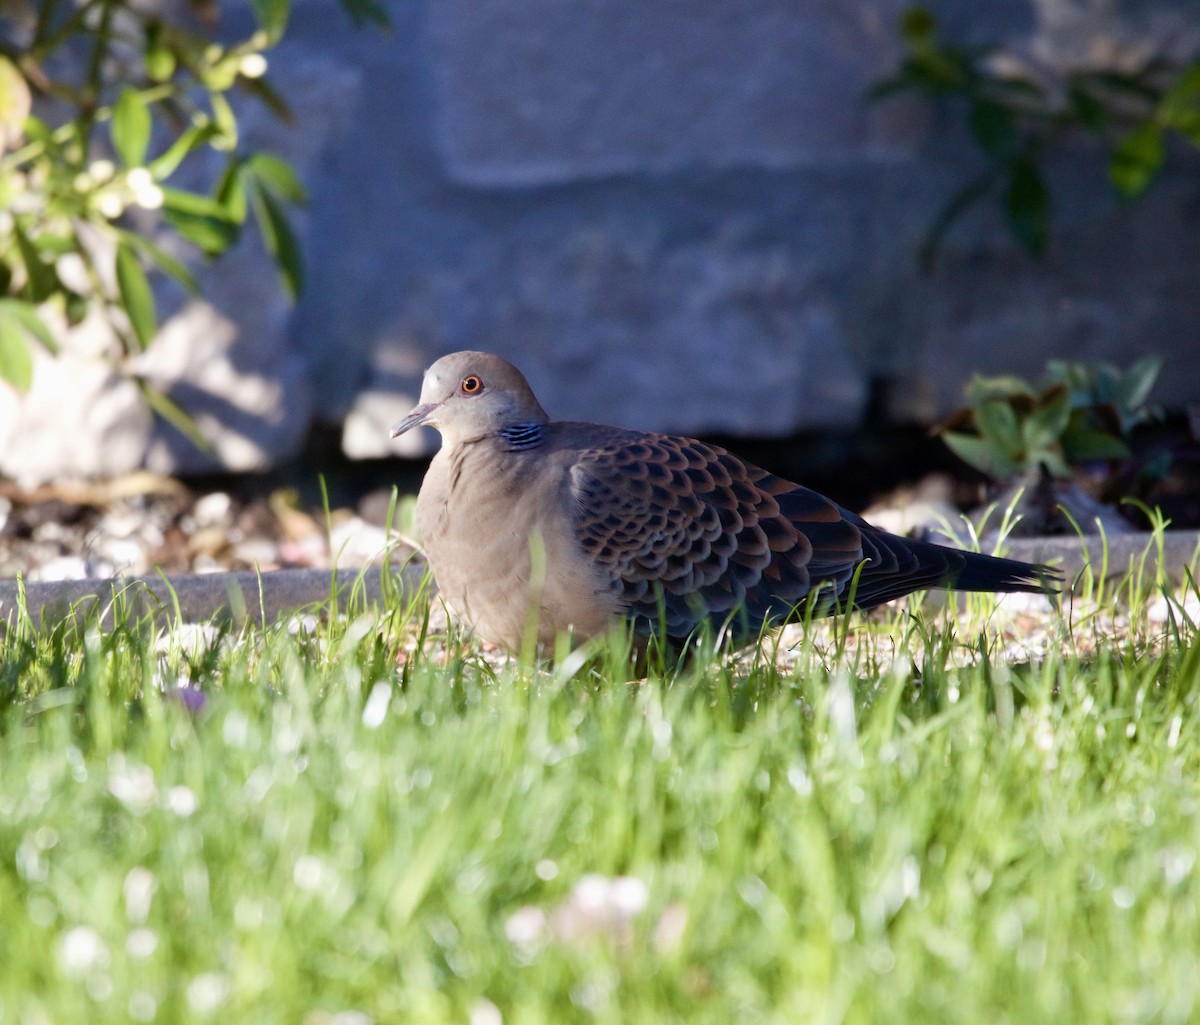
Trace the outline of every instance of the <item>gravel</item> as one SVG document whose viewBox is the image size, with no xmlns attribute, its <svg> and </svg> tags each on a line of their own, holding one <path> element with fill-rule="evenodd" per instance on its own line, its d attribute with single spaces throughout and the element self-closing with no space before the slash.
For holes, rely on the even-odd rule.
<svg viewBox="0 0 1200 1025">
<path fill-rule="evenodd" d="M 23 492 L 0 480 L 0 579 L 21 575 L 31 582 L 147 575 L 159 570 L 171 574 L 331 567 L 354 568 L 381 562 L 390 542 L 386 522 L 389 496 L 371 495 L 357 508 L 332 509 L 327 519 L 322 511 L 303 508 L 290 491 L 282 490 L 258 497 L 241 497 L 225 491 L 195 492 L 170 479 L 140 474 L 133 479 L 92 486 L 80 485 Z"/>
</svg>

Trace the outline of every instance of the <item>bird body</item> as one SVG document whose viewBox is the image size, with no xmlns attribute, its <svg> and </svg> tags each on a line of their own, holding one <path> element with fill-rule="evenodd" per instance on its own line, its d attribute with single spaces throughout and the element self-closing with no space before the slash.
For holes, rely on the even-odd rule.
<svg viewBox="0 0 1200 1025">
<path fill-rule="evenodd" d="M 440 592 L 449 606 L 482 637 L 516 651 L 533 630 L 540 644 L 550 645 L 558 633 L 572 632 L 580 639 L 606 631 L 620 611 L 615 593 L 571 533 L 568 518 L 557 514 L 569 501 L 571 451 L 556 442 L 564 434 L 558 428 L 535 449 L 512 451 L 491 435 L 454 448 L 445 446 L 434 456 L 418 497 L 416 520 L 423 547 Z"/>
<path fill-rule="evenodd" d="M 992 591 L 1042 591 L 1055 578 L 1052 569 L 908 539 L 879 530 L 824 496 L 764 470 L 717 446 L 685 437 L 549 419 L 518 370 L 495 355 L 462 351 L 439 359 L 425 375 L 420 404 L 393 428 L 393 437 L 422 423 L 434 426 L 444 435 L 417 497 L 417 527 L 438 588 L 451 609 L 484 638 L 516 651 L 530 638 L 547 647 L 563 632 L 583 641 L 626 619 L 640 636 L 657 634 L 680 646 L 705 622 L 742 643 L 803 613 L 808 602 L 817 616 L 849 604 L 864 609 L 926 587 Z"/>
</svg>

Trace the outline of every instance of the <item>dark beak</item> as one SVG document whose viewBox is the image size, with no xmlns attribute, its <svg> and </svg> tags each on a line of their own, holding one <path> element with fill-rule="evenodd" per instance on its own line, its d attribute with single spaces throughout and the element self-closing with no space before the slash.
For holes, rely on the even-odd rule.
<svg viewBox="0 0 1200 1025">
<path fill-rule="evenodd" d="M 426 423 L 431 414 L 440 407 L 440 403 L 426 403 L 416 407 L 406 416 L 395 423 L 391 429 L 391 437 L 395 438 L 415 427 Z"/>
</svg>

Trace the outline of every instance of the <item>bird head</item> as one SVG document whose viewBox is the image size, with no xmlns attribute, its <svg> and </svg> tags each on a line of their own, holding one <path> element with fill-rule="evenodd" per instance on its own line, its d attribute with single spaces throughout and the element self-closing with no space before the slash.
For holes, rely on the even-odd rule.
<svg viewBox="0 0 1200 1025">
<path fill-rule="evenodd" d="M 548 417 L 520 372 L 504 359 L 488 353 L 464 351 L 444 356 L 431 365 L 425 374 L 418 405 L 392 427 L 391 436 L 396 437 L 419 425 L 433 426 L 442 434 L 444 444 L 450 447 L 482 438 L 518 424 L 547 423 Z"/>
</svg>

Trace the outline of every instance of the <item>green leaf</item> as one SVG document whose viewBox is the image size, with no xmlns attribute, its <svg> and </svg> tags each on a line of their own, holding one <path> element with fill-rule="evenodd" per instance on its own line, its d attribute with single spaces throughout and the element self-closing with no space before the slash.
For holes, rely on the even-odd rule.
<svg viewBox="0 0 1200 1025">
<path fill-rule="evenodd" d="M 1068 425 L 1071 415 L 1070 390 L 1063 386 L 1054 390 L 1053 398 L 1032 412 L 1022 423 L 1022 433 L 1026 452 L 1035 455 L 1059 442 Z"/>
<path fill-rule="evenodd" d="M 1162 124 L 1179 133 L 1195 146 L 1200 147 L 1200 60 L 1182 71 L 1164 95 L 1159 107 L 1159 119 Z"/>
<path fill-rule="evenodd" d="M 113 108 L 111 127 L 111 135 L 114 148 L 127 168 L 144 165 L 151 132 L 151 115 L 143 98 L 131 88 L 125 88 Z"/>
<path fill-rule="evenodd" d="M 1116 460 L 1128 458 L 1131 453 L 1128 445 L 1121 439 L 1106 431 L 1084 427 L 1068 431 L 1061 439 L 1064 453 L 1069 461 L 1077 464 L 1097 460 Z"/>
<path fill-rule="evenodd" d="M 294 115 L 283 97 L 269 84 L 268 79 L 264 76 L 251 79 L 242 79 L 240 84 L 241 88 L 263 103 L 268 110 L 281 120 L 290 124 L 294 122 Z"/>
<path fill-rule="evenodd" d="M 280 198 L 289 202 L 301 204 L 308 202 L 307 192 L 291 167 L 284 161 L 268 154 L 258 153 L 248 158 L 245 163 L 246 171 L 253 175 L 255 179 Z"/>
<path fill-rule="evenodd" d="M 208 255 L 215 256 L 225 251 L 239 236 L 239 224 L 231 219 L 225 207 L 209 197 L 164 187 L 163 217 L 183 237 L 197 246 Z"/>
<path fill-rule="evenodd" d="M 228 219 L 225 215 L 224 207 L 214 198 L 198 193 L 193 193 L 168 187 L 163 189 L 164 195 L 164 209 L 176 212 L 188 213 L 193 215 Z"/>
<path fill-rule="evenodd" d="M 164 42 L 164 26 L 160 20 L 152 20 L 145 26 L 143 52 L 146 71 L 151 79 L 158 82 L 166 82 L 174 74 L 176 67 L 176 58 L 174 52 Z"/>
<path fill-rule="evenodd" d="M 356 25 L 371 24 L 378 28 L 389 28 L 390 20 L 384 5 L 376 0 L 341 0 L 342 7 L 350 16 Z"/>
<path fill-rule="evenodd" d="M 62 255 L 79 252 L 79 240 L 72 227 L 62 231 L 56 231 L 43 222 L 35 241 L 30 238 L 46 262 L 52 262 Z"/>
<path fill-rule="evenodd" d="M 25 122 L 31 111 L 32 95 L 25 78 L 17 66 L 6 56 L 0 54 L 0 138 L 19 139 Z"/>
<path fill-rule="evenodd" d="M 1182 112 L 1172 118 L 1171 127 L 1196 148 L 1200 148 L 1200 110 Z"/>
<path fill-rule="evenodd" d="M 152 290 L 135 252 L 127 245 L 119 244 L 116 255 L 116 276 L 121 303 L 140 346 L 144 350 L 152 342 L 157 330 L 157 318 Z"/>
<path fill-rule="evenodd" d="M 1013 105 L 1022 102 L 1027 103 L 1032 100 L 1042 99 L 1046 97 L 1046 89 L 1036 81 L 1024 75 L 1006 70 L 1004 73 L 988 72 L 984 85 L 990 97 L 991 102 L 997 103 L 1016 114 L 1021 109 Z"/>
<path fill-rule="evenodd" d="M 51 354 L 57 354 L 59 350 L 57 341 L 37 312 L 31 304 L 16 299 L 0 299 L 0 315 L 15 322 L 31 337 L 36 340 Z"/>
<path fill-rule="evenodd" d="M 1124 375 L 1116 391 L 1115 402 L 1123 411 L 1132 411 L 1143 405 L 1147 400 L 1160 372 L 1163 362 L 1162 356 L 1151 355 L 1137 360 Z"/>
<path fill-rule="evenodd" d="M 21 259 L 26 271 L 27 282 L 23 291 L 26 298 L 35 303 L 40 303 L 59 290 L 59 283 L 56 271 L 52 265 L 43 260 L 41 253 L 18 224 L 14 224 L 14 233 Z"/>
<path fill-rule="evenodd" d="M 967 387 L 967 393 L 975 401 L 985 401 L 989 399 L 1007 399 L 1017 397 L 1033 400 L 1037 394 L 1029 382 L 1015 375 L 1006 375 L 986 376 L 975 374 Z"/>
<path fill-rule="evenodd" d="M 253 4 L 259 25 L 267 35 L 270 42 L 274 43 L 281 37 L 286 27 L 290 12 L 290 0 L 253 0 Z"/>
<path fill-rule="evenodd" d="M 214 193 L 216 200 L 224 209 L 228 217 L 240 224 L 245 222 L 247 211 L 247 201 L 245 180 L 243 174 L 244 162 L 236 156 L 231 156 L 219 180 Z"/>
<path fill-rule="evenodd" d="M 225 151 L 231 152 L 236 149 L 238 142 L 238 126 L 236 117 L 230 104 L 223 94 L 218 92 L 212 92 L 209 97 L 213 112 L 213 123 L 215 130 L 211 143 L 214 148 Z"/>
<path fill-rule="evenodd" d="M 194 418 L 165 393 L 143 377 L 133 377 L 144 400 L 151 410 L 174 427 L 201 451 L 212 451 L 213 447 L 212 441 L 203 434 Z"/>
<path fill-rule="evenodd" d="M 1037 256 L 1044 252 L 1048 239 L 1051 207 L 1049 193 L 1041 173 L 1032 157 L 1026 156 L 1015 162 L 1004 196 L 1004 206 L 1010 228 L 1014 235 L 1030 254 Z"/>
<path fill-rule="evenodd" d="M 1116 189 L 1124 195 L 1132 197 L 1143 193 L 1158 174 L 1165 160 L 1165 147 L 1161 127 L 1152 120 L 1147 120 L 1124 137 L 1112 154 L 1109 165 L 1109 177 Z"/>
<path fill-rule="evenodd" d="M 1073 76 L 1068 91 L 1068 101 L 1076 117 L 1084 127 L 1095 134 L 1102 134 L 1107 127 L 1110 118 L 1108 109 L 1093 93 L 1086 88 L 1084 82 Z"/>
<path fill-rule="evenodd" d="M 1073 476 L 1071 468 L 1057 451 L 1046 451 L 1038 454 L 1036 462 L 1044 466 L 1052 476 L 1065 479 Z"/>
<path fill-rule="evenodd" d="M 197 69 L 197 74 L 211 99 L 231 89 L 238 80 L 240 71 L 241 55 L 235 52 L 225 51 L 212 55 L 209 65 Z"/>
<path fill-rule="evenodd" d="M 914 5 L 905 9 L 902 15 L 900 29 L 902 37 L 911 48 L 918 48 L 930 45 L 936 40 L 937 28 L 937 21 L 935 16 L 928 8 L 918 5 Z"/>
<path fill-rule="evenodd" d="M 18 322 L 4 312 L 0 312 L 0 380 L 6 381 L 20 392 L 27 392 L 32 383 L 33 364 L 24 332 Z"/>
<path fill-rule="evenodd" d="M 216 126 L 207 121 L 202 124 L 187 129 L 161 155 L 149 162 L 147 166 L 155 180 L 160 182 L 170 177 L 188 155 L 211 140 L 217 133 Z"/>
<path fill-rule="evenodd" d="M 991 156 L 1004 159 L 1011 157 L 1018 147 L 1020 140 L 1012 110 L 992 101 L 977 98 L 970 106 L 970 122 L 972 133 L 985 152 Z"/>
<path fill-rule="evenodd" d="M 1079 80 L 1093 93 L 1106 93 L 1116 95 L 1125 106 L 1138 102 L 1151 103 L 1158 99 L 1159 89 L 1149 84 L 1145 73 L 1129 73 L 1105 70 L 1082 72 L 1078 73 Z"/>
<path fill-rule="evenodd" d="M 1007 477 L 1017 473 L 1016 463 L 982 438 L 959 432 L 945 432 L 940 436 L 952 452 L 969 465 L 982 472 L 997 478 Z"/>
<path fill-rule="evenodd" d="M 1194 124 L 1195 116 L 1200 110 L 1200 61 L 1184 70 L 1165 93 L 1160 104 L 1160 115 L 1163 123 L 1182 131 Z"/>
<path fill-rule="evenodd" d="M 935 95 L 969 92 L 974 83 L 975 72 L 967 55 L 955 50 L 931 48 L 921 54 L 912 62 L 914 71 L 922 81 L 924 89 Z"/>
<path fill-rule="evenodd" d="M 91 305 L 87 297 L 70 290 L 64 290 L 64 299 L 63 308 L 68 324 L 72 327 L 77 327 L 86 317 L 90 311 Z"/>
<path fill-rule="evenodd" d="M 1008 402 L 1001 400 L 993 400 L 980 404 L 975 411 L 976 423 L 981 435 L 988 441 L 1016 460 L 1024 451 L 1019 423 L 1014 409 Z"/>
<path fill-rule="evenodd" d="M 24 135 L 28 141 L 41 143 L 52 154 L 57 148 L 53 137 L 53 131 L 45 121 L 35 115 L 30 115 L 24 120 Z"/>
<path fill-rule="evenodd" d="M 285 212 L 276 199 L 264 189 L 256 187 L 249 190 L 250 200 L 264 245 L 275 260 L 288 293 L 294 301 L 303 290 L 304 274 L 302 254 Z"/>
<path fill-rule="evenodd" d="M 177 281 L 191 294 L 199 294 L 199 286 L 197 280 L 183 263 L 171 256 L 148 239 L 133 232 L 121 230 L 119 235 L 123 243 L 132 247 L 166 274 Z"/>
<path fill-rule="evenodd" d="M 174 53 L 166 47 L 156 46 L 145 50 L 144 60 L 147 73 L 151 79 L 157 82 L 166 82 L 172 77 L 176 68 L 176 59 Z"/>
</svg>

